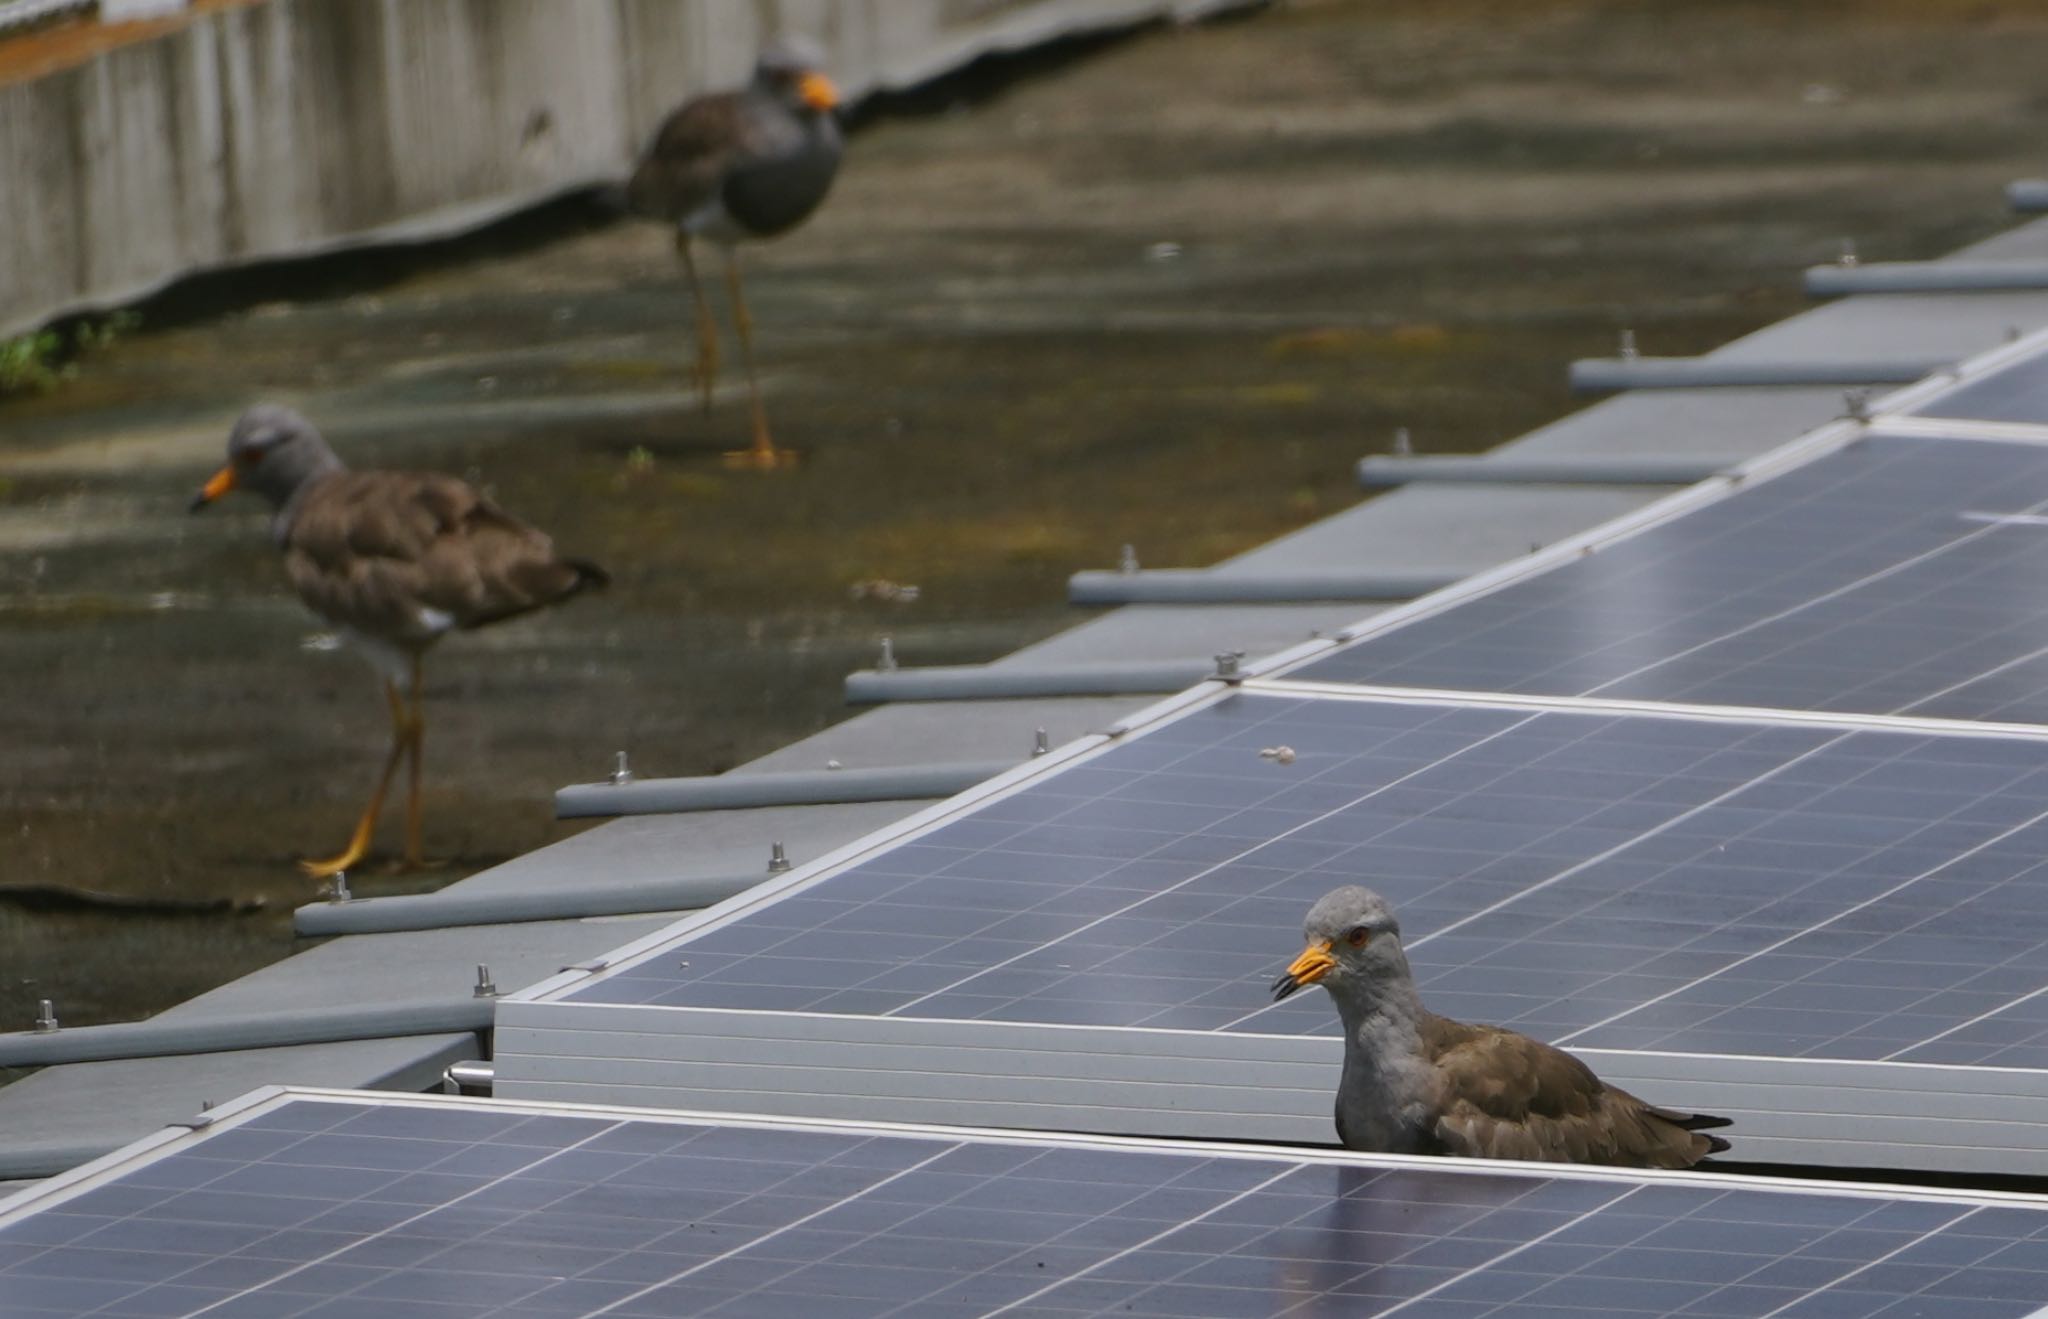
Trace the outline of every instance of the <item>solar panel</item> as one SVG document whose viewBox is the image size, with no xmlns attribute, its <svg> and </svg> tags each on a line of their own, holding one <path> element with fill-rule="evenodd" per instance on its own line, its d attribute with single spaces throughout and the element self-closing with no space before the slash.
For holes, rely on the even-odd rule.
<svg viewBox="0 0 2048 1319">
<path fill-rule="evenodd" d="M 1598 1316 L 1923 1313 L 1967 1319 L 2018 1319 L 2048 1295 L 2048 1202 L 2033 1198 L 1384 1158 L 923 1128 L 783 1123 L 759 1119 L 272 1091 L 228 1105 L 205 1130 L 152 1140 L 90 1173 L 0 1204 L 0 1317 L 77 1319 L 81 1315 L 477 1319 L 821 1314 L 916 1319 L 979 1315 L 1431 1315 L 1573 1312 Z"/>
<path fill-rule="evenodd" d="M 1328 682 L 1615 697 L 1704 704 L 2048 722 L 2048 445 L 1877 434 L 1561 564 L 1430 613 L 1399 620 L 1288 669 L 1285 676 Z"/>
<path fill-rule="evenodd" d="M 2048 424 L 2048 354 L 2035 354 L 1974 377 L 1913 409 L 1912 416 L 2028 424 Z"/>
<path fill-rule="evenodd" d="M 500 1005 L 497 1076 L 508 1093 L 960 1121 L 995 1120 L 1157 1134 L 1328 1140 L 1336 1020 L 1319 994 L 1269 1005 L 1264 985 L 1296 948 L 1306 908 L 1332 886 L 1367 881 L 1395 903 L 1425 998 L 1435 1009 L 1602 1053 L 1606 1073 L 1652 1077 L 1653 1098 L 1709 1110 L 1745 1099 L 1639 1062 L 1619 1050 L 1891 1066 L 1907 1088 L 1979 1095 L 1914 1097 L 1933 1124 L 1974 1114 L 1987 1082 L 1955 1066 L 2025 1069 L 2016 1093 L 2048 1092 L 2048 898 L 2038 879 L 2048 852 L 2048 737 L 1744 717 L 1695 717 L 1610 707 L 1303 695 L 1278 688 L 1244 690 L 1152 726 L 852 863 L 731 905 L 605 970 Z M 1750 1136 L 1804 1140 L 1784 1113 L 1747 1124 Z M 1774 1073 L 1813 1083 L 1838 1072 L 1795 1067 Z M 1815 1162 L 1852 1160 L 1856 1151 L 1807 1149 Z M 1799 1095 L 1808 1112 L 1856 1098 Z M 1958 1127 L 1914 1139 L 1976 1140 Z"/>
</svg>

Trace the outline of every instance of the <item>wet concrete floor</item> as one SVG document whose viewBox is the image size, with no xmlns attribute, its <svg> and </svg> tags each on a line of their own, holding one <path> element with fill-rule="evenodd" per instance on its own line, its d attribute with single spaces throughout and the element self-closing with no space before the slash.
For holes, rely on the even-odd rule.
<svg viewBox="0 0 2048 1319">
<path fill-rule="evenodd" d="M 0 1026 L 26 1027 L 44 996 L 73 1024 L 143 1015 L 293 951 L 287 912 L 311 892 L 291 861 L 338 847 L 375 769 L 387 730 L 374 679 L 290 598 L 252 503 L 188 519 L 184 500 L 218 460 L 227 421 L 255 399 L 294 400 L 329 431 L 350 462 L 463 472 L 617 576 L 611 594 L 448 643 L 429 663 L 428 848 L 442 863 L 424 876 L 356 875 L 359 894 L 428 888 L 558 838 L 549 792 L 601 773 L 621 747 L 647 775 L 717 772 L 843 717 L 839 681 L 891 633 L 905 663 L 983 661 L 1072 623 L 1063 579 L 1134 542 L 1148 566 L 1203 565 L 1354 502 L 1350 465 L 1406 425 L 1424 452 L 1480 449 L 1568 411 L 1564 363 L 1610 350 L 1625 324 L 1650 353 L 1696 352 L 1799 309 L 1796 272 L 1854 236 L 1866 259 L 1930 257 L 2008 225 L 1999 190 L 2048 156 L 2048 11 L 2025 3 L 1591 3 L 1584 0 L 1362 0 L 1286 6 L 1245 20 L 1145 34 L 1053 62 L 939 113 L 878 118 L 857 134 L 840 187 L 814 223 L 749 260 L 770 414 L 804 465 L 780 477 L 727 472 L 718 455 L 745 439 L 736 376 L 707 421 L 687 393 L 688 316 L 665 234 L 630 223 L 555 225 L 542 240 L 471 242 L 424 261 L 366 257 L 306 280 L 245 280 L 238 310 L 157 324 L 81 361 L 76 379 L 52 393 L 0 402 L 0 890 L 55 884 L 141 898 L 265 903 L 259 912 L 170 915 L 83 911 L 0 895 Z M 855 597 L 874 580 L 918 585 L 914 604 Z"/>
</svg>

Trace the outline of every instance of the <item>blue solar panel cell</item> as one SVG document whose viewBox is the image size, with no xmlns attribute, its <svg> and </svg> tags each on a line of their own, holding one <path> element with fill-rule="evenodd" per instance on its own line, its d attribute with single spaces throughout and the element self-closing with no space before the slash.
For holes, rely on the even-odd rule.
<svg viewBox="0 0 2048 1319">
<path fill-rule="evenodd" d="M 2048 739 L 2036 739 L 1241 692 L 772 901 L 568 992 L 570 1001 L 1285 1034 L 1335 1032 L 1334 1018 L 1316 998 L 1269 1004 L 1263 989 L 1315 898 L 1340 883 L 1369 882 L 1395 903 L 1423 992 L 1436 1010 L 1586 1047 L 2046 1067 L 2048 1056 Z M 1204 816 L 1184 834 L 1149 827 L 1158 804 L 1202 799 Z M 1258 753 L 1282 742 L 1295 754 L 1286 765 Z"/>
<path fill-rule="evenodd" d="M 1286 676 L 1321 681 L 1866 713 L 1913 713 L 1956 718 L 2048 722 L 2048 510 L 2048 445 L 1876 435 L 1577 559 L 1303 662 Z"/>
<path fill-rule="evenodd" d="M 2024 1316 L 2048 1290 L 2048 1205 L 1907 1192 L 1817 1190 L 1749 1181 L 1568 1174 L 1036 1138 L 994 1139 L 958 1132 L 675 1119 L 602 1111 L 546 1114 L 462 1103 L 285 1097 L 102 1178 L 82 1194 L 0 1213 L 0 1317 L 205 1314 L 241 1319 L 406 1313 L 464 1319 L 776 1315 L 949 1316 L 1002 1314 L 1211 1316 L 1540 1313 L 1546 1305 L 1584 1315 L 1761 1314 Z M 435 1199 L 388 1198 L 415 1174 L 489 1165 L 491 1174 Z M 224 1178 L 261 1172 L 249 1194 L 275 1211 L 258 1225 L 202 1196 Z"/>
<path fill-rule="evenodd" d="M 2036 353 L 2004 367 L 1985 373 L 1913 410 L 1912 415 L 1934 418 L 2048 425 L 2048 354 Z"/>
</svg>

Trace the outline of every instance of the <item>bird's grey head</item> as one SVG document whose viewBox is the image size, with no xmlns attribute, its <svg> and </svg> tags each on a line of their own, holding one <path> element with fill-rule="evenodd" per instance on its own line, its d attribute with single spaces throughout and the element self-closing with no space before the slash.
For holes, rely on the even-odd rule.
<svg viewBox="0 0 2048 1319">
<path fill-rule="evenodd" d="M 297 411 L 280 405 L 262 404 L 248 409 L 233 425 L 227 444 L 228 463 L 204 485 L 190 505 L 193 512 L 232 490 L 247 489 L 262 495 L 274 509 L 281 509 L 306 481 L 343 467 L 321 434 Z"/>
<path fill-rule="evenodd" d="M 1369 992 L 1375 985 L 1409 977 L 1407 962 L 1401 947 L 1399 923 L 1391 906 L 1377 893 L 1359 886 L 1347 886 L 1328 893 L 1312 907 L 1304 923 L 1305 949 L 1271 987 L 1276 1001 L 1307 985 L 1321 983 L 1333 994 Z"/>
<path fill-rule="evenodd" d="M 785 34 L 769 42 L 759 54 L 753 77 L 754 88 L 770 94 L 793 110 L 826 113 L 837 107 L 840 99 L 837 89 L 822 71 L 824 60 L 822 51 L 806 37 Z"/>
</svg>

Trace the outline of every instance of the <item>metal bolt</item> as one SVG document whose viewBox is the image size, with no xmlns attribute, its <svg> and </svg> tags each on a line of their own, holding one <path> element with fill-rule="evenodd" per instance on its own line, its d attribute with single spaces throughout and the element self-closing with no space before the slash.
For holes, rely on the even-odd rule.
<svg viewBox="0 0 2048 1319">
<path fill-rule="evenodd" d="M 1391 451 L 1394 456 L 1403 457 L 1410 457 L 1414 452 L 1411 433 L 1408 427 L 1398 427 L 1394 432 Z"/>
<path fill-rule="evenodd" d="M 487 964 L 478 964 L 476 968 L 476 981 L 473 991 L 473 998 L 487 998 L 496 997 L 499 993 Z"/>
<path fill-rule="evenodd" d="M 39 1002 L 39 1014 L 34 1025 L 34 1033 L 55 1033 L 59 1028 L 59 1023 L 54 1011 L 53 1000 L 44 999 Z"/>
<path fill-rule="evenodd" d="M 216 1101 L 210 1099 L 206 1099 L 202 1101 L 200 1112 L 206 1112 L 210 1111 L 215 1107 Z"/>
<path fill-rule="evenodd" d="M 338 903 L 348 902 L 353 899 L 348 887 L 345 871 L 338 871 L 330 879 L 326 895 L 328 901 Z"/>
<path fill-rule="evenodd" d="M 892 637 L 884 635 L 880 640 L 880 651 L 876 666 L 876 670 L 880 672 L 891 672 L 897 670 L 899 666 L 894 654 Z"/>
<path fill-rule="evenodd" d="M 1042 726 L 1035 730 L 1033 747 L 1031 754 L 1034 758 L 1046 755 L 1051 750 L 1048 730 Z"/>
<path fill-rule="evenodd" d="M 1621 360 L 1630 361 L 1636 360 L 1639 356 L 1634 330 L 1627 328 L 1620 330 L 1620 338 L 1618 354 Z"/>
<path fill-rule="evenodd" d="M 1846 414 L 1852 420 L 1867 421 L 1871 415 L 1868 405 L 1870 392 L 1861 388 L 1844 391 Z"/>
<path fill-rule="evenodd" d="M 609 776 L 609 783 L 615 786 L 622 786 L 634 782 L 634 774 L 630 767 L 627 752 L 622 749 L 615 754 L 615 766 Z"/>
<path fill-rule="evenodd" d="M 785 845 L 781 842 L 774 842 L 771 846 L 771 851 L 767 869 L 771 873 L 777 873 L 790 870 L 792 866 L 786 852 Z"/>
<path fill-rule="evenodd" d="M 1118 566 L 1118 570 L 1121 574 L 1128 575 L 1136 574 L 1140 569 L 1139 560 L 1134 545 L 1125 543 L 1121 548 Z"/>
<path fill-rule="evenodd" d="M 1854 238 L 1845 238 L 1841 240 L 1840 250 L 1837 264 L 1842 267 L 1855 267 L 1860 263 Z"/>
<path fill-rule="evenodd" d="M 1239 678 L 1241 662 L 1245 655 L 1244 650 L 1217 653 L 1214 657 L 1216 665 L 1214 676 L 1221 679 L 1232 680 Z"/>
</svg>

